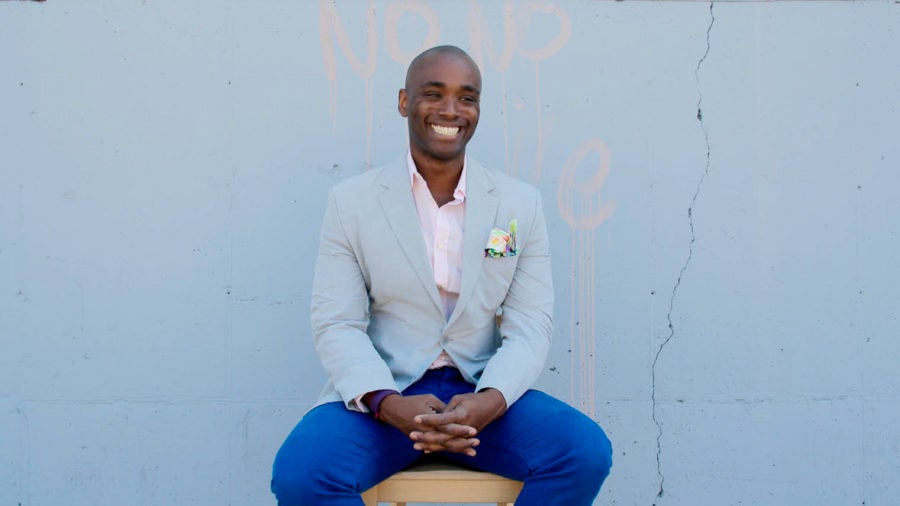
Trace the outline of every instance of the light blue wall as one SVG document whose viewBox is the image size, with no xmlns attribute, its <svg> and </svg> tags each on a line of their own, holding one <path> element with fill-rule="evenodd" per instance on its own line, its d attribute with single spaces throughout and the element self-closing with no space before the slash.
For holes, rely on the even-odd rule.
<svg viewBox="0 0 900 506">
<path fill-rule="evenodd" d="M 845 2 L 370 2 L 54 0 L 0 4 L 0 505 L 274 504 L 268 490 L 270 460 L 285 435 L 315 399 L 324 377 L 310 343 L 308 313 L 311 267 L 326 189 L 334 182 L 405 152 L 405 124 L 394 102 L 409 57 L 431 42 L 457 43 L 479 57 L 485 81 L 481 126 L 469 154 L 537 185 L 543 193 L 553 244 L 557 301 L 555 343 L 539 386 L 583 409 L 606 428 L 615 444 L 615 467 L 598 505 L 891 505 L 900 493 L 900 404 L 898 396 L 900 249 L 900 5 L 893 1 Z"/>
</svg>

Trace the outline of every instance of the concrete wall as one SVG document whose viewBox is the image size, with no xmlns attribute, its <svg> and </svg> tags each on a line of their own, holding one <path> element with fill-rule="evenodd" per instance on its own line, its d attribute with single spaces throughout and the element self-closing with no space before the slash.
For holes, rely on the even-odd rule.
<svg viewBox="0 0 900 506">
<path fill-rule="evenodd" d="M 539 186 L 544 196 L 553 246 L 557 297 L 555 343 L 539 386 L 581 408 L 606 428 L 615 444 L 615 467 L 597 505 L 891 505 L 900 493 L 898 262 L 900 255 L 900 121 L 900 5 L 896 2 L 504 2 L 378 1 L 368 2 L 52 0 L 0 3 L 0 505 L 275 504 L 267 489 L 271 460 L 281 440 L 315 399 L 324 377 L 310 343 L 308 313 L 311 267 L 327 186 L 404 152 L 406 133 L 394 101 L 409 58 L 424 46 L 443 41 L 470 49 L 482 64 L 485 86 L 481 124 L 470 154 Z"/>
</svg>

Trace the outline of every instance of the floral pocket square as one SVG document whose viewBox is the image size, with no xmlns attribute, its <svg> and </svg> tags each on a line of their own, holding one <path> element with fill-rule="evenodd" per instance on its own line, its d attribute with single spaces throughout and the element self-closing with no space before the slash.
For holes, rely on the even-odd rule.
<svg viewBox="0 0 900 506">
<path fill-rule="evenodd" d="M 492 229 L 485 249 L 485 257 L 492 257 L 497 258 L 517 255 L 519 251 L 517 247 L 517 219 L 509 220 L 508 231 L 497 228 Z"/>
</svg>

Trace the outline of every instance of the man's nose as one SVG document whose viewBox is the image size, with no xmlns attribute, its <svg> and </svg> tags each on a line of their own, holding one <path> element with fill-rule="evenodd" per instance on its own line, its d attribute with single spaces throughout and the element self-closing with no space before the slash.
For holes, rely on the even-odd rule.
<svg viewBox="0 0 900 506">
<path fill-rule="evenodd" d="M 439 113 L 443 116 L 454 117 L 458 115 L 457 106 L 455 99 L 451 97 L 447 97 L 442 101 L 441 106 Z"/>
</svg>

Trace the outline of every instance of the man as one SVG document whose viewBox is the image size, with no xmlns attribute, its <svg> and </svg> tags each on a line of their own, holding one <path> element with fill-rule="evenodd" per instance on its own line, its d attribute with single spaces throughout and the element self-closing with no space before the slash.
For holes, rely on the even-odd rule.
<svg viewBox="0 0 900 506">
<path fill-rule="evenodd" d="M 399 113 L 408 120 L 409 148 L 406 160 L 380 167 L 337 184 L 329 193 L 316 265 L 311 316 L 317 352 L 330 378 L 316 407 L 306 414 L 284 443 L 275 460 L 272 487 L 280 505 L 361 505 L 360 493 L 431 452 L 440 458 L 524 481 L 517 505 L 591 505 L 611 467 L 611 444 L 596 423 L 568 405 L 541 392 L 529 389 L 543 368 L 552 332 L 552 288 L 548 238 L 539 193 L 533 187 L 484 167 L 466 156 L 465 149 L 478 124 L 481 77 L 478 67 L 464 51 L 451 45 L 429 49 L 412 60 L 398 102 Z"/>
</svg>

